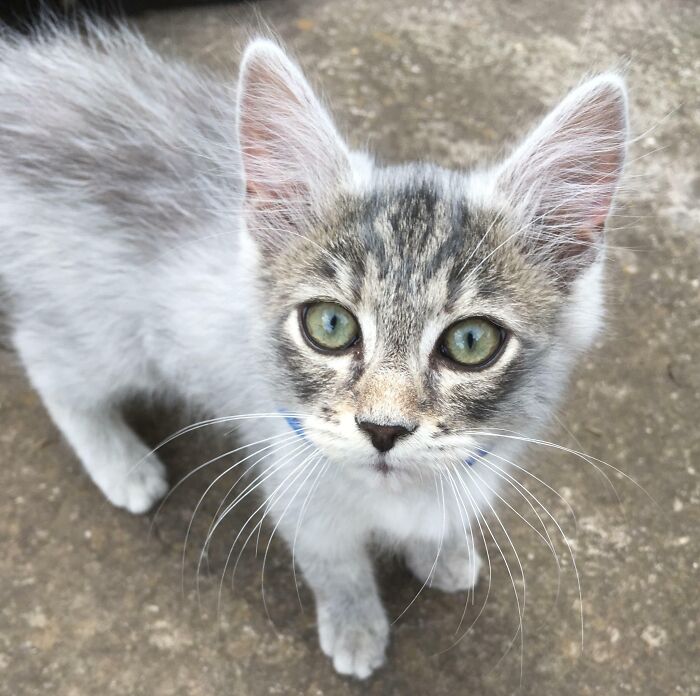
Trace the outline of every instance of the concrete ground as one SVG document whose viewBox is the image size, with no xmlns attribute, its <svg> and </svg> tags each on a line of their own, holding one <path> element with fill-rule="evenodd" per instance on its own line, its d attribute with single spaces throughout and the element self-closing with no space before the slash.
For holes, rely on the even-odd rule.
<svg viewBox="0 0 700 696">
<path fill-rule="evenodd" d="M 318 649 L 310 597 L 303 585 L 295 592 L 288 551 L 274 539 L 265 566 L 265 605 L 261 597 L 262 557 L 270 530 L 263 530 L 257 558 L 251 548 L 242 555 L 232 590 L 229 572 L 217 597 L 230 541 L 254 508 L 241 509 L 216 537 L 196 589 L 196 562 L 202 539 L 224 491 L 212 490 L 195 518 L 183 566 L 182 545 L 194 507 L 216 472 L 195 476 L 178 490 L 157 516 L 134 518 L 107 505 L 58 435 L 10 352 L 0 352 L 0 457 L 2 476 L 0 511 L 0 694 L 251 694 L 393 694 L 700 695 L 700 231 L 698 147 L 700 127 L 700 9 L 695 2 L 629 0 L 592 3 L 534 0 L 477 2 L 368 0 L 337 2 L 269 0 L 250 8 L 239 6 L 203 8 L 142 16 L 136 22 L 157 46 L 232 75 L 245 37 L 262 18 L 277 30 L 332 101 L 340 122 L 355 144 L 368 143 L 387 161 L 421 158 L 459 167 L 496 155 L 503 142 L 519 134 L 587 71 L 624 66 L 629 80 L 635 141 L 628 173 L 626 203 L 611 235 L 610 308 L 604 336 L 580 367 L 551 438 L 606 461 L 597 472 L 592 465 L 560 451 L 533 447 L 525 462 L 577 512 L 577 526 L 561 499 L 529 477 L 520 477 L 558 519 L 574 550 L 582 585 L 584 640 L 581 648 L 580 603 L 575 574 L 560 536 L 557 544 L 561 569 L 533 531 L 504 505 L 499 509 L 523 564 L 527 585 L 523 641 L 513 638 L 519 621 L 511 581 L 495 542 L 488 545 L 493 567 L 490 589 L 486 573 L 460 627 L 465 598 L 426 590 L 394 627 L 387 666 L 362 685 L 336 676 Z M 183 438 L 163 452 L 175 480 L 227 444 L 210 435 Z M 398 564 L 386 563 L 381 582 L 391 615 L 398 616 L 420 587 Z M 134 415 L 140 427 L 154 442 L 183 423 L 179 415 L 162 411 Z M 523 600 L 515 555 L 501 534 L 498 538 Z M 513 507 L 535 525 L 539 524 L 522 498 L 511 497 Z M 484 611 L 466 637 L 459 641 L 488 597 Z"/>
</svg>

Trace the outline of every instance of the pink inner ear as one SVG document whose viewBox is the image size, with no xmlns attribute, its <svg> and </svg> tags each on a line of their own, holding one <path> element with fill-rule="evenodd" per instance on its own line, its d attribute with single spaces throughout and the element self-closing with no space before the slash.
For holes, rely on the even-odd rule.
<svg viewBox="0 0 700 696">
<path fill-rule="evenodd" d="M 254 200 L 256 206 L 290 197 L 294 190 L 301 182 L 286 178 L 292 171 L 292 161 L 286 163 L 281 159 L 285 146 L 284 130 L 298 129 L 300 125 L 294 123 L 302 109 L 298 98 L 287 85 L 283 77 L 285 66 L 277 64 L 273 57 L 263 56 L 261 60 L 251 59 L 248 63 L 241 93 L 239 134 L 246 177 L 246 190 L 249 197 Z M 286 123 L 281 122 L 285 116 L 290 120 Z M 292 77 L 287 73 L 287 80 Z M 291 132 L 287 137 L 291 140 Z"/>
<path fill-rule="evenodd" d="M 246 203 L 252 211 L 265 214 L 268 227 L 280 228 L 294 219 L 305 215 L 322 200 L 329 189 L 333 189 L 349 166 L 346 149 L 326 112 L 316 98 L 300 71 L 276 45 L 261 40 L 249 47 L 243 62 L 239 92 L 239 137 L 246 184 Z"/>
<path fill-rule="evenodd" d="M 609 213 L 624 161 L 627 132 L 624 88 L 617 78 L 598 78 L 571 93 L 513 155 L 500 173 L 501 186 L 512 205 L 518 208 L 536 238 L 554 245 L 559 256 L 574 256 L 586 250 L 599 239 Z"/>
<path fill-rule="evenodd" d="M 302 178 L 288 176 L 292 173 L 291 166 L 285 176 L 285 163 L 274 163 L 275 136 L 268 130 L 264 131 L 258 127 L 256 134 L 251 137 L 247 146 L 242 147 L 242 155 L 246 165 L 246 194 L 248 202 L 259 209 L 276 207 L 286 200 L 290 205 L 293 201 L 298 205 L 309 197 L 308 183 Z"/>
</svg>

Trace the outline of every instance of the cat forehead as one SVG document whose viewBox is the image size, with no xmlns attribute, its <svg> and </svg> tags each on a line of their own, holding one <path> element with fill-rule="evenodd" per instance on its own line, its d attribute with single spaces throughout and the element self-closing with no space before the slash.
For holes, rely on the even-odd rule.
<svg viewBox="0 0 700 696">
<path fill-rule="evenodd" d="M 492 296 L 507 291 L 510 284 L 517 284 L 517 270 L 523 266 L 522 260 L 504 246 L 497 248 L 507 232 L 507 221 L 499 219 L 499 214 L 476 203 L 471 197 L 466 177 L 439 172 L 440 176 L 417 176 L 385 177 L 368 191 L 341 198 L 331 221 L 317 238 L 323 249 L 318 252 L 323 258 L 322 266 L 330 279 L 355 278 L 355 289 L 363 288 L 371 294 L 381 285 L 381 292 L 372 295 L 376 303 L 394 302 L 398 299 L 416 302 L 440 296 L 444 302 L 450 303 L 469 294 L 480 293 Z"/>
<path fill-rule="evenodd" d="M 466 237 L 473 226 L 472 211 L 463 195 L 449 194 L 426 182 L 416 184 L 407 184 L 397 188 L 374 190 L 349 206 L 345 220 L 339 220 L 349 233 L 355 233 L 358 240 L 386 271 L 398 265 L 404 273 L 423 275 L 430 275 L 436 268 L 456 259 L 465 247 Z"/>
<path fill-rule="evenodd" d="M 347 304 L 350 309 L 365 308 L 392 320 L 416 328 L 437 311 L 450 316 L 475 313 L 522 317 L 556 299 L 556 291 L 510 240 L 514 229 L 513 223 L 493 206 L 474 196 L 469 176 L 432 167 L 385 170 L 364 190 L 340 194 L 324 219 L 317 219 L 275 266 L 273 274 L 276 283 L 282 283 L 283 294 L 298 301 L 321 296 Z"/>
</svg>

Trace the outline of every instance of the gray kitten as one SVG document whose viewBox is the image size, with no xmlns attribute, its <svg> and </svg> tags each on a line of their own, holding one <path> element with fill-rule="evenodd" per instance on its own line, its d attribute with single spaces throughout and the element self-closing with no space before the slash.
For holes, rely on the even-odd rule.
<svg viewBox="0 0 700 696">
<path fill-rule="evenodd" d="M 601 312 L 604 229 L 625 157 L 627 128 L 625 88 L 618 75 L 604 74 L 576 88 L 504 162 L 492 168 L 468 173 L 415 164 L 384 169 L 367 154 L 350 151 L 298 68 L 274 42 L 256 39 L 246 49 L 237 87 L 160 57 L 129 31 L 93 29 L 84 37 L 56 28 L 25 38 L 6 33 L 0 41 L 0 276 L 6 293 L 16 348 L 32 383 L 94 482 L 112 503 L 135 513 L 147 511 L 168 489 L 164 467 L 123 421 L 119 403 L 136 392 L 176 394 L 227 423 L 238 422 L 251 451 L 241 462 L 253 476 L 244 494 L 261 487 L 265 510 L 293 549 L 293 556 L 315 594 L 321 647 L 339 672 L 365 678 L 383 662 L 389 630 L 377 591 L 368 545 L 398 547 L 417 578 L 449 592 L 474 587 L 480 569 L 472 526 L 488 511 L 522 443 L 545 423 L 566 383 L 571 366 L 596 333 Z"/>
</svg>

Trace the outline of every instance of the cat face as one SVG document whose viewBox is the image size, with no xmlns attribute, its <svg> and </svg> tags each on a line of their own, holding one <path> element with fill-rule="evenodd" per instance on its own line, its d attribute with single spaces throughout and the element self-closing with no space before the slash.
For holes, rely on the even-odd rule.
<svg viewBox="0 0 700 696">
<path fill-rule="evenodd" d="M 247 188 L 248 229 L 259 251 L 259 313 L 266 336 L 267 360 L 275 374 L 282 408 L 301 413 L 304 433 L 332 461 L 367 475 L 421 476 L 427 469 L 445 467 L 456 460 L 472 462 L 495 445 L 496 430 L 518 432 L 545 417 L 556 400 L 574 355 L 594 337 L 600 315 L 602 231 L 622 163 L 625 124 L 624 94 L 613 77 L 583 86 L 558 108 L 509 160 L 492 171 L 468 175 L 420 165 L 380 169 L 349 153 L 300 73 L 276 47 L 266 43 L 248 52 L 242 72 L 239 124 Z"/>
<path fill-rule="evenodd" d="M 336 203 L 334 216 L 318 221 L 278 256 L 272 258 L 261 275 L 265 304 L 265 325 L 273 326 L 271 362 L 275 365 L 287 409 L 311 415 L 303 420 L 307 436 L 333 460 L 382 472 L 409 472 L 442 465 L 458 456 L 464 461 L 491 447 L 488 428 L 518 430 L 548 409 L 557 395 L 562 368 L 579 346 L 561 334 L 567 320 L 564 308 L 571 292 L 519 248 L 506 242 L 513 228 L 493 211 L 480 210 L 469 197 L 469 179 L 435 169 L 384 171 L 365 194 L 345 195 Z M 348 315 L 350 326 L 331 349 L 315 341 L 333 339 L 333 320 L 340 323 Z M 453 357 L 445 341 L 454 327 L 462 330 L 462 352 Z M 586 309 L 595 313 L 599 290 L 591 287 Z M 470 365 L 469 339 L 475 348 L 484 341 L 483 353 Z M 373 429 L 372 424 L 398 429 L 391 432 Z"/>
</svg>

